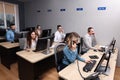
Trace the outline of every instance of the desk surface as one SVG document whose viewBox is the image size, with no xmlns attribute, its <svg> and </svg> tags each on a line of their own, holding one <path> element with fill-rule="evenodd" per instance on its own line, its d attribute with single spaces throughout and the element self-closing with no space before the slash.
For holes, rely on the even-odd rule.
<svg viewBox="0 0 120 80">
<path fill-rule="evenodd" d="M 59 76 L 67 80 L 83 80 L 80 75 L 78 71 L 77 62 L 76 60 L 75 62 L 71 64 L 59 72 Z M 99 61 L 102 56 L 103 53 L 101 52 L 95 52 L 91 50 L 86 53 L 84 54 L 86 55 L 80 56 L 86 59 L 90 58 L 87 56 L 92 55 L 94 54 L 99 56 L 99 59 L 97 59 L 97 62 L 93 68 L 92 71 L 88 72 L 87 73 L 83 71 L 83 67 L 85 66 L 85 63 L 80 61 L 79 62 L 80 71 L 84 77 L 86 77 L 94 72 L 95 69 Z M 116 49 L 114 54 L 112 54 L 110 60 L 109 64 L 111 69 L 110 72 L 109 76 L 106 76 L 102 74 L 100 76 L 100 80 L 114 80 L 114 75 L 116 63 L 117 57 L 118 49 Z"/>
<path fill-rule="evenodd" d="M 19 43 L 15 43 L 7 42 L 2 42 L 1 41 L 0 46 L 2 46 L 8 49 L 12 48 L 20 46 L 19 45 Z"/>
<path fill-rule="evenodd" d="M 50 49 L 50 53 L 49 54 L 45 54 L 40 52 L 33 52 L 33 50 L 30 50 L 29 52 L 25 50 L 17 52 L 16 54 L 20 57 L 21 57 L 26 60 L 30 62 L 31 63 L 35 63 L 48 57 L 54 54 L 54 49 Z"/>
<path fill-rule="evenodd" d="M 35 63 L 48 57 L 54 54 L 54 47 L 52 48 L 50 48 L 50 53 L 49 54 L 45 54 L 40 52 L 33 52 L 33 50 L 30 50 L 29 52 L 25 50 L 17 52 L 16 54 L 20 57 L 30 62 L 31 63 Z M 60 43 L 53 43 L 54 46 Z"/>
</svg>

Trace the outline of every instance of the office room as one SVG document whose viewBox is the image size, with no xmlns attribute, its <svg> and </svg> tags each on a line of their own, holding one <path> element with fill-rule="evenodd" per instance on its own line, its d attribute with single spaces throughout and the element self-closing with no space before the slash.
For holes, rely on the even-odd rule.
<svg viewBox="0 0 120 80">
<path fill-rule="evenodd" d="M 0 0 L 0 80 L 120 80 L 120 52 L 119 54 L 120 46 L 120 36 L 119 32 L 120 28 L 120 21 L 119 17 L 120 11 L 119 6 L 120 8 L 120 1 L 118 0 L 87 0 L 89 1 L 83 0 Z M 59 44 L 63 45 L 67 45 L 67 40 L 65 43 L 57 42 L 54 41 L 53 45 L 51 45 L 48 41 L 42 43 L 48 43 L 42 46 L 46 45 L 44 48 L 48 48 L 48 44 L 53 47 L 47 49 L 48 53 L 49 54 L 43 54 L 42 52 L 38 53 L 31 49 L 27 50 L 20 49 L 20 39 L 13 42 L 6 41 L 6 32 L 10 30 L 9 26 L 10 27 L 13 22 L 16 27 L 14 31 L 20 34 L 18 34 L 20 38 L 24 38 L 26 34 L 25 33 L 37 28 L 35 27 L 39 24 L 43 31 L 42 36 L 47 36 L 43 33 L 49 30 L 50 34 L 47 35 L 51 36 L 55 35 L 56 30 L 57 32 L 57 27 L 59 24 L 61 28 L 62 26 L 63 31 L 65 34 L 69 33 L 78 34 L 80 39 L 85 37 L 84 36 L 88 33 L 88 28 L 91 27 L 95 34 L 94 33 L 97 43 L 97 49 L 90 49 L 81 54 L 81 48 L 79 52 L 79 56 L 84 59 L 87 58 L 89 62 L 85 61 L 78 61 L 77 59 L 65 67 L 59 70 L 57 65 L 56 62 L 56 47 Z M 90 71 L 84 71 L 83 67 L 87 64 L 90 63 L 94 63 L 90 60 L 96 60 L 96 63 Z M 106 65 L 104 69 L 104 71 L 96 71 L 97 68 L 100 68 L 101 64 L 104 60 L 106 61 Z M 94 59 L 90 58 L 91 55 L 99 57 L 97 58 L 99 59 Z M 51 43 L 51 37 L 47 37 L 48 38 L 42 38 L 41 43 L 43 39 L 48 39 L 49 38 Z M 112 52 L 111 50 L 111 46 L 109 50 L 109 46 L 113 45 L 113 42 L 115 42 L 114 46 L 112 46 Z M 101 50 L 100 46 L 101 47 L 105 49 L 104 51 L 99 51 Z M 28 43 L 22 41 L 23 45 L 25 45 Z M 108 74 L 106 69 L 108 69 L 109 67 Z M 40 40 L 38 37 L 38 42 L 40 42 Z M 61 52 L 64 52 L 63 48 Z M 106 57 L 104 57 L 108 55 L 110 56 Z M 78 42 L 73 42 L 76 43 Z M 72 44 L 74 43 L 69 43 Z"/>
</svg>

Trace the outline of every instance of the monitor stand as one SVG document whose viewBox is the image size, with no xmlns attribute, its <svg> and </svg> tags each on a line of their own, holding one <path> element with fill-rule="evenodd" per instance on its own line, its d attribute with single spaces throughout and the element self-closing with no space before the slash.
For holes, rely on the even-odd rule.
<svg viewBox="0 0 120 80">
<path fill-rule="evenodd" d="M 50 48 L 50 39 L 48 39 L 47 42 L 47 49 L 43 50 L 42 52 L 43 54 L 47 54 L 51 53 Z"/>
<path fill-rule="evenodd" d="M 97 70 L 97 72 L 101 72 L 103 74 L 107 76 L 110 74 L 110 67 L 108 65 L 107 70 L 106 67 L 107 66 L 100 66 L 99 70 Z M 105 72 L 105 68 L 106 70 Z"/>
</svg>

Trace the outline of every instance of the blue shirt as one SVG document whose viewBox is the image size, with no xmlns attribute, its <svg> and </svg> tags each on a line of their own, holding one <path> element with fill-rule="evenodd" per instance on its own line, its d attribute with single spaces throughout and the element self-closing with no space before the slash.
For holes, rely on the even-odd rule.
<svg viewBox="0 0 120 80">
<path fill-rule="evenodd" d="M 7 41 L 12 42 L 14 41 L 14 36 L 15 38 L 14 31 L 12 30 L 8 30 L 6 34 L 6 39 Z"/>
<path fill-rule="evenodd" d="M 85 59 L 80 57 L 77 52 L 77 48 L 75 51 L 70 50 L 68 46 L 64 46 L 66 47 L 63 49 L 64 54 L 63 61 L 62 60 L 63 64 L 68 65 L 71 63 L 72 63 L 77 59 L 84 62 L 85 60 Z"/>
</svg>

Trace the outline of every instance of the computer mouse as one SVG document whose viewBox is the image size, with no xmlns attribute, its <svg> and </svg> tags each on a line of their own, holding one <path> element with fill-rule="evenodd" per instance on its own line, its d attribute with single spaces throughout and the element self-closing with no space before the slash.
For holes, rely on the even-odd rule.
<svg viewBox="0 0 120 80">
<path fill-rule="evenodd" d="M 88 72 L 88 69 L 84 68 L 83 67 L 83 71 Z"/>
<path fill-rule="evenodd" d="M 11 43 L 14 43 L 14 41 L 11 41 Z"/>
<path fill-rule="evenodd" d="M 99 57 L 96 55 L 94 55 L 94 59 L 98 59 Z"/>
<path fill-rule="evenodd" d="M 97 50 L 95 49 L 92 51 L 97 52 Z"/>
</svg>

